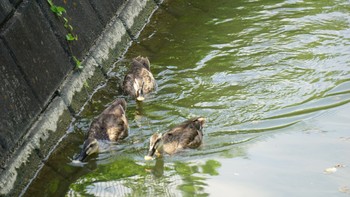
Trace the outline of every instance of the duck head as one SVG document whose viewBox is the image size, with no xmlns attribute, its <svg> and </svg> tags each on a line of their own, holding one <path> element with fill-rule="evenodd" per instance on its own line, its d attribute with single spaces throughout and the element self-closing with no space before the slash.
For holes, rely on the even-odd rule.
<svg viewBox="0 0 350 197">
<path fill-rule="evenodd" d="M 153 157 L 155 153 L 158 157 L 161 156 L 162 151 L 163 147 L 163 145 L 162 134 L 155 133 L 151 136 L 150 141 L 150 145 L 148 153 L 145 157 L 144 159 L 147 160 L 151 160 Z"/>
<path fill-rule="evenodd" d="M 143 101 L 145 99 L 144 96 L 143 87 L 144 89 L 144 82 L 141 83 L 143 84 L 139 84 L 138 80 L 135 80 L 134 84 L 133 85 L 135 93 L 136 99 L 138 101 Z"/>
<path fill-rule="evenodd" d="M 199 118 L 194 118 L 192 121 L 192 125 L 198 130 L 202 130 L 205 122 L 205 118 L 201 117 L 197 117 Z"/>
<path fill-rule="evenodd" d="M 82 161 L 89 155 L 94 154 L 92 153 L 97 153 L 99 149 L 98 141 L 94 138 L 89 138 L 86 140 L 85 141 L 83 145 L 83 148 L 81 152 L 76 158 L 75 160 Z"/>
</svg>

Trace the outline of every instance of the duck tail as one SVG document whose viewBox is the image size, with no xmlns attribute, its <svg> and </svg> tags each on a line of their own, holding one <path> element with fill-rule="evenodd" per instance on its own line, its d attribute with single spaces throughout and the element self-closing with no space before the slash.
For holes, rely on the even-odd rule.
<svg viewBox="0 0 350 197">
<path fill-rule="evenodd" d="M 149 72 L 150 70 L 150 62 L 148 58 L 149 57 L 143 57 L 139 56 L 135 58 L 135 60 L 142 64 Z"/>
</svg>

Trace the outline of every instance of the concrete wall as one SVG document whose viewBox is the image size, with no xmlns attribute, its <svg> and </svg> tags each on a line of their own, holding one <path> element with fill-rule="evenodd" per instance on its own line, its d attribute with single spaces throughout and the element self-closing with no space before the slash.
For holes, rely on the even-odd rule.
<svg viewBox="0 0 350 197">
<path fill-rule="evenodd" d="M 65 37 L 68 32 L 61 19 L 52 12 L 46 0 L 0 0 L 0 7 L 0 195 L 17 196 L 28 183 L 49 155 L 61 137 L 65 134 L 72 119 L 91 95 L 95 87 L 106 80 L 107 73 L 114 61 L 123 55 L 133 38 L 136 38 L 161 0 L 52 0 L 55 4 L 64 7 L 67 11 L 64 15 L 69 21 L 78 37 L 77 41 L 68 42 Z M 83 69 L 78 71 L 74 69 L 75 65 L 73 55 L 82 61 Z"/>
</svg>

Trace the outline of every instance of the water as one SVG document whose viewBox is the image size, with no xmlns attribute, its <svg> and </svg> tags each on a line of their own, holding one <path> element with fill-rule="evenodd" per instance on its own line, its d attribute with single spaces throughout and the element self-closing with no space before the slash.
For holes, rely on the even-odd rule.
<svg viewBox="0 0 350 197">
<path fill-rule="evenodd" d="M 350 194 L 350 160 L 348 156 L 350 152 L 349 118 L 346 114 L 350 108 L 350 2 L 345 0 L 328 1 L 278 0 L 208 0 L 194 1 L 172 0 L 165 2 L 155 14 L 136 42 L 131 46 L 124 59 L 116 63 L 116 67 L 110 75 L 111 79 L 98 90 L 72 125 L 70 132 L 50 158 L 27 191 L 24 196 L 194 196 L 282 196 L 287 193 L 293 196 L 345 196 Z M 119 96 L 120 82 L 126 72 L 128 60 L 139 55 L 148 56 L 152 64 L 151 68 L 158 83 L 157 93 L 151 94 L 141 105 L 129 100 L 127 111 L 130 127 L 129 137 L 106 151 L 92 157 L 81 167 L 70 164 L 71 158 L 78 153 L 92 118 L 96 116 L 110 103 Z M 177 155 L 146 163 L 143 158 L 147 151 L 148 139 L 153 132 L 161 132 L 193 116 L 203 116 L 207 118 L 203 145 L 197 150 L 186 151 Z M 338 165 L 335 172 L 326 175 L 323 170 Z"/>
</svg>

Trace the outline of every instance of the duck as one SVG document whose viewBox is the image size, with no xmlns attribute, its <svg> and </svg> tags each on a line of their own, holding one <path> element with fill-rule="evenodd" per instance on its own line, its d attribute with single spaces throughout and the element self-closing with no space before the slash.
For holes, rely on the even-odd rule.
<svg viewBox="0 0 350 197">
<path fill-rule="evenodd" d="M 165 153 L 171 155 L 188 148 L 193 149 L 198 148 L 202 144 L 203 136 L 203 127 L 205 122 L 205 118 L 201 117 L 195 117 L 197 118 L 192 118 L 185 121 L 177 126 L 174 127 L 164 133 L 154 133 L 150 138 L 149 149 L 148 153 L 144 158 L 145 160 L 149 160 L 153 159 L 153 156 L 161 157 Z"/>
<path fill-rule="evenodd" d="M 89 127 L 87 139 L 84 141 L 82 150 L 79 155 L 74 159 L 77 161 L 82 161 L 89 155 L 99 152 L 99 145 L 98 140 L 104 140 L 114 142 L 116 142 L 125 138 L 128 136 L 128 131 L 129 127 L 128 125 L 128 121 L 126 117 L 126 106 L 127 104 L 124 98 L 118 98 L 98 116 L 93 120 Z"/>
<path fill-rule="evenodd" d="M 139 56 L 132 60 L 131 66 L 128 72 L 124 78 L 122 88 L 125 94 L 126 94 L 132 97 L 132 98 L 136 98 L 137 101 L 141 101 L 145 100 L 144 95 L 151 92 L 155 89 L 156 85 L 156 82 L 150 69 L 150 62 L 148 58 Z"/>
</svg>

